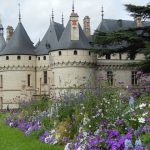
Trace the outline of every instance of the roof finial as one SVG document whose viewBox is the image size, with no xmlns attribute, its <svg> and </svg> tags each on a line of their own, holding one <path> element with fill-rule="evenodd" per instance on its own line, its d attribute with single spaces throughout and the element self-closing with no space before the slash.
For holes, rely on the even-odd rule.
<svg viewBox="0 0 150 150">
<path fill-rule="evenodd" d="M 52 8 L 52 21 L 54 21 L 54 12 Z"/>
<path fill-rule="evenodd" d="M 19 9 L 19 22 L 21 22 L 21 16 L 20 7 L 20 3 L 18 3 Z"/>
<path fill-rule="evenodd" d="M 74 6 L 74 0 L 73 1 L 72 8 L 72 12 L 73 14 L 75 9 Z"/>
<path fill-rule="evenodd" d="M 0 13 L 0 24 L 2 24 L 2 20 L 1 15 Z"/>
<path fill-rule="evenodd" d="M 102 4 L 102 12 L 101 10 L 102 14 L 102 21 L 104 18 L 104 9 Z"/>
<path fill-rule="evenodd" d="M 62 12 L 62 24 L 64 27 L 64 17 Z"/>
</svg>

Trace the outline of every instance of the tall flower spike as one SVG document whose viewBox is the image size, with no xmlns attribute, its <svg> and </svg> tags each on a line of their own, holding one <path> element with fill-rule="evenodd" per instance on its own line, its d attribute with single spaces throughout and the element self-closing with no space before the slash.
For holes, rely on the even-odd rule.
<svg viewBox="0 0 150 150">
<path fill-rule="evenodd" d="M 54 21 L 54 12 L 52 8 L 52 21 Z"/>
</svg>

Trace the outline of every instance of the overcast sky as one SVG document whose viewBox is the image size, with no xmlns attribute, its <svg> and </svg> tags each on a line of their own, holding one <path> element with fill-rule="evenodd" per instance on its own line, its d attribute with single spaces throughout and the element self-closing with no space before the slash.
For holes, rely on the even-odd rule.
<svg viewBox="0 0 150 150">
<path fill-rule="evenodd" d="M 54 9 L 55 18 L 54 20 L 61 23 L 61 19 L 62 11 L 64 14 L 65 21 L 65 25 L 67 24 L 72 8 L 72 0 L 0 0 L 0 13 L 2 20 L 3 25 L 5 29 L 8 25 L 12 25 L 15 29 L 18 23 L 18 3 L 21 3 L 21 10 L 22 22 L 24 26 L 32 41 L 35 43 L 40 39 L 38 38 L 42 39 L 45 33 L 48 28 L 50 20 L 50 17 L 52 9 Z M 101 20 L 101 7 L 103 4 L 104 8 L 104 18 L 109 19 L 128 19 L 132 20 L 128 13 L 125 9 L 124 4 L 130 4 L 128 3 L 139 5 L 143 5 L 147 4 L 150 0 L 74 0 L 75 1 L 75 11 L 79 14 L 80 24 L 83 25 L 83 21 L 84 16 L 88 15 L 91 19 L 91 26 L 92 32 L 96 29 Z M 6 37 L 6 33 L 5 31 L 5 35 Z"/>
</svg>

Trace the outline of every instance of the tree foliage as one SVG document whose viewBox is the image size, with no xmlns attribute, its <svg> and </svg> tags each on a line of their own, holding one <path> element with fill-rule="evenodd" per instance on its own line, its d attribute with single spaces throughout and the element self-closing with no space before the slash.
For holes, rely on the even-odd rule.
<svg viewBox="0 0 150 150">
<path fill-rule="evenodd" d="M 141 26 L 143 27 L 130 28 L 125 30 L 121 30 L 114 32 L 108 33 L 110 32 L 102 32 L 98 31 L 96 32 L 94 37 L 94 41 L 97 46 L 98 47 L 96 51 L 101 55 L 104 55 L 116 53 L 128 53 L 128 57 L 131 59 L 134 59 L 137 53 L 144 53 L 145 55 L 146 60 L 142 61 L 140 64 L 142 69 L 147 72 L 148 71 L 150 71 L 150 26 Z M 126 9 L 130 14 L 132 16 L 135 18 L 136 17 L 141 17 L 142 21 L 142 23 L 149 20 L 150 18 L 150 5 L 148 4 L 145 6 L 139 6 L 128 4 L 129 5 L 125 5 Z"/>
</svg>

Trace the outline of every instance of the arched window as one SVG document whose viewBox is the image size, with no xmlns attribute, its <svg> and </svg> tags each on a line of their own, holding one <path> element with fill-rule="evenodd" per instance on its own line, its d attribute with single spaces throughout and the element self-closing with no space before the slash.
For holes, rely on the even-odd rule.
<svg viewBox="0 0 150 150">
<path fill-rule="evenodd" d="M 17 56 L 17 60 L 20 60 L 21 58 L 21 56 Z"/>
<path fill-rule="evenodd" d="M 113 85 L 113 79 L 114 81 L 113 76 L 113 72 L 111 71 L 107 71 L 107 77 L 108 85 L 111 86 Z"/>
<path fill-rule="evenodd" d="M 74 54 L 75 55 L 77 55 L 77 51 L 75 49 Z"/>
<path fill-rule="evenodd" d="M 33 57 L 29 56 L 29 60 L 33 59 L 31 58 Z"/>
<path fill-rule="evenodd" d="M 131 74 L 131 84 L 134 86 L 138 85 L 138 84 L 137 71 L 132 71 Z"/>
<path fill-rule="evenodd" d="M 9 56 L 6 56 L 6 60 L 9 60 Z"/>
<path fill-rule="evenodd" d="M 91 52 L 89 50 L 89 56 L 91 56 Z"/>
<path fill-rule="evenodd" d="M 46 56 L 43 56 L 43 60 L 46 60 Z"/>
<path fill-rule="evenodd" d="M 61 50 L 60 52 L 59 50 L 59 56 L 63 55 L 62 54 Z"/>
</svg>

